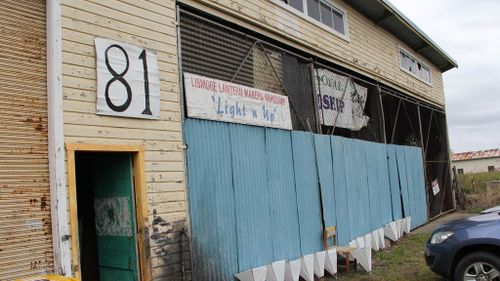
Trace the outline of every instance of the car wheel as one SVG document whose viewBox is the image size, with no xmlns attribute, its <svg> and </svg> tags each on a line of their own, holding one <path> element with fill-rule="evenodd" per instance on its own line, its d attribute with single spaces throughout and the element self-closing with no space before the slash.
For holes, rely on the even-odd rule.
<svg viewBox="0 0 500 281">
<path fill-rule="evenodd" d="M 454 281 L 500 281 L 500 258 L 490 253 L 486 252 L 475 252 L 465 256 L 460 260 L 455 269 L 454 276 Z"/>
</svg>

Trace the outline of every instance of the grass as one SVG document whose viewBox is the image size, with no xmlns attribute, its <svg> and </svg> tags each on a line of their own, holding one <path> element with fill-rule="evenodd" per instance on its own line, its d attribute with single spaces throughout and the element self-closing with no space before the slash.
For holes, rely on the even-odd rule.
<svg viewBox="0 0 500 281">
<path fill-rule="evenodd" d="M 417 234 L 411 234 L 405 237 L 389 250 L 382 250 L 373 254 L 372 261 L 372 273 L 361 272 L 358 265 L 358 272 L 345 273 L 341 267 L 337 280 L 331 277 L 322 278 L 322 281 L 331 281 L 335 280 L 346 281 L 398 281 L 402 280 L 427 281 L 443 281 L 444 279 L 435 274 L 428 269 L 425 263 L 424 256 L 424 247 L 425 243 L 429 237 L 431 233 L 421 233 Z"/>
<path fill-rule="evenodd" d="M 491 172 L 487 173 L 468 174 L 460 175 L 460 180 L 465 197 L 466 204 L 465 207 L 465 212 L 472 213 L 477 213 L 487 208 L 495 206 L 500 205 L 500 187 L 494 188 L 488 190 L 487 186 L 488 182 L 500 180 L 500 172 Z"/>
<path fill-rule="evenodd" d="M 489 172 L 487 173 L 465 174 L 460 175 L 460 181 L 462 185 L 462 189 L 466 194 L 470 194 L 480 192 L 486 192 L 486 186 L 488 182 L 496 180 L 500 180 L 500 172 Z"/>
</svg>

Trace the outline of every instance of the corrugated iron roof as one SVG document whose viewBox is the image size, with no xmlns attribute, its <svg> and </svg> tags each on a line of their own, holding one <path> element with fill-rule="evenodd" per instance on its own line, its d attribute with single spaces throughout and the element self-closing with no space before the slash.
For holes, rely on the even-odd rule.
<svg viewBox="0 0 500 281">
<path fill-rule="evenodd" d="M 459 161 L 477 159 L 485 158 L 500 157 L 500 149 L 496 148 L 496 149 L 485 150 L 479 151 L 456 153 L 452 155 L 452 161 Z"/>
</svg>

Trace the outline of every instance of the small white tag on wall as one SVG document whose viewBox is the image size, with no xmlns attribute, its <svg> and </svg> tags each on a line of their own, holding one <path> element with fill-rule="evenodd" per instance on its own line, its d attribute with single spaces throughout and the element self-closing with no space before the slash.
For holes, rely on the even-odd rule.
<svg viewBox="0 0 500 281">
<path fill-rule="evenodd" d="M 160 115 L 160 88 L 159 71 L 156 52 L 148 49 L 112 40 L 101 38 L 95 38 L 96 53 L 97 87 L 97 114 L 136 118 L 155 119 L 159 119 Z"/>
</svg>

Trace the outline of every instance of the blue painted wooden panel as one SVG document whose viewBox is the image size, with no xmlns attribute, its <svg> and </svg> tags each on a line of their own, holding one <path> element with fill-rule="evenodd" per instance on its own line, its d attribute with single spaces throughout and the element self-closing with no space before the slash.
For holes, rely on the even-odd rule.
<svg viewBox="0 0 500 281">
<path fill-rule="evenodd" d="M 324 220 L 326 226 L 336 226 L 335 202 L 334 183 L 333 173 L 332 154 L 330 141 L 330 137 L 326 135 L 314 135 L 318 165 L 318 169 L 319 175 L 322 199 Z"/>
<path fill-rule="evenodd" d="M 427 222 L 427 210 L 426 195 L 424 179 L 423 162 L 421 149 L 417 147 L 401 146 L 396 146 L 392 146 L 396 155 L 400 182 L 400 186 L 403 203 L 404 216 L 411 216 L 412 218 L 411 228 L 413 229 Z"/>
<path fill-rule="evenodd" d="M 420 214 L 421 214 L 420 219 L 418 223 L 420 225 L 425 224 L 428 220 L 428 211 L 429 207 L 427 202 L 427 194 L 425 180 L 425 174 L 424 169 L 425 169 L 422 151 L 420 148 L 416 153 L 417 163 L 419 163 L 419 165 L 417 171 L 418 184 L 417 185 L 419 197 L 419 204 L 421 209 Z"/>
<path fill-rule="evenodd" d="M 242 271 L 269 263 L 273 261 L 272 243 L 271 234 L 270 203 L 268 193 L 266 158 L 265 128 L 241 125 L 232 125 L 230 128 L 231 151 L 233 170 L 234 198 L 235 202 L 239 270 Z"/>
<path fill-rule="evenodd" d="M 410 205 L 408 189 L 408 181 L 406 165 L 406 160 L 404 151 L 401 146 L 396 146 L 396 153 L 398 169 L 399 179 L 400 188 L 403 206 L 403 217 L 406 217 L 410 215 Z"/>
<path fill-rule="evenodd" d="M 238 263 L 235 224 L 236 226 L 232 172 L 229 132 L 229 124 L 208 121 L 196 120 L 186 120 L 184 130 L 188 147 L 187 156 L 189 171 L 189 191 L 194 265 L 193 280 L 217 280 L 230 281 L 234 280 L 233 273 L 238 272 Z"/>
<path fill-rule="evenodd" d="M 381 225 L 385 225 L 393 220 L 392 211 L 392 202 L 391 191 L 390 178 L 388 158 L 388 152 L 387 145 L 383 144 L 375 144 L 376 148 L 377 147 L 374 161 L 376 161 L 378 182 L 377 187 L 378 187 L 380 204 L 381 212 Z"/>
<path fill-rule="evenodd" d="M 369 209 L 369 222 L 370 230 L 374 230 L 380 228 L 382 224 L 381 196 L 381 188 L 379 185 L 378 169 L 377 167 L 379 164 L 377 160 L 377 156 L 380 150 L 379 146 L 375 143 L 367 142 L 362 142 L 364 146 L 365 158 L 367 170 L 367 189 L 369 201 L 368 205 Z"/>
<path fill-rule="evenodd" d="M 408 193 L 409 201 L 410 215 L 416 219 L 412 223 L 412 227 L 419 220 L 418 215 L 419 215 L 418 208 L 418 202 L 417 198 L 418 194 L 416 190 L 415 168 L 414 168 L 416 160 L 412 152 L 412 148 L 408 147 L 404 147 L 404 150 L 406 162 L 406 166 L 408 178 L 407 177 L 408 183 Z"/>
<path fill-rule="evenodd" d="M 352 240 L 353 236 L 351 236 L 350 207 L 347 189 L 346 168 L 346 157 L 344 151 L 346 144 L 344 143 L 349 141 L 343 137 L 331 136 L 331 146 L 333 166 L 335 203 L 336 211 L 335 210 L 337 224 L 338 244 L 343 246 L 348 244 Z"/>
<path fill-rule="evenodd" d="M 196 280 L 233 280 L 233 274 L 277 260 L 292 259 L 321 250 L 322 223 L 321 204 L 324 206 L 324 220 L 327 225 L 336 225 L 338 230 L 338 244 L 345 245 L 351 240 L 366 234 L 391 221 L 402 218 L 402 196 L 405 214 L 412 216 L 412 227 L 423 224 L 427 219 L 427 212 L 421 153 L 419 149 L 399 146 L 378 144 L 332 136 L 316 136 L 302 132 L 294 132 L 201 120 L 187 119 L 185 125 L 185 135 L 188 146 L 189 195 L 193 240 L 194 275 Z"/>
<path fill-rule="evenodd" d="M 370 232 L 370 225 L 369 202 L 367 182 L 367 169 L 365 157 L 365 151 L 363 143 L 357 140 L 351 140 L 344 143 L 345 162 L 347 185 L 348 203 L 350 218 L 351 234 L 351 238 L 359 237 Z"/>
<path fill-rule="evenodd" d="M 409 188 L 409 196 L 411 199 L 411 205 L 410 203 L 411 211 L 412 221 L 411 225 L 412 229 L 422 225 L 427 221 L 427 203 L 425 198 L 426 194 L 425 190 L 424 177 L 422 157 L 422 152 L 420 148 L 412 147 L 406 147 L 405 150 L 407 162 L 407 166 L 411 166 L 411 170 L 412 176 L 411 175 L 412 183 L 411 188 Z"/>
<path fill-rule="evenodd" d="M 398 220 L 403 218 L 402 211 L 401 191 L 400 190 L 399 176 L 397 159 L 396 146 L 392 145 L 388 145 L 388 149 L 387 151 L 389 176 L 391 195 L 392 209 L 393 221 Z"/>
<path fill-rule="evenodd" d="M 296 190 L 299 216 L 299 220 L 301 239 L 301 249 L 303 255 L 309 254 L 322 250 L 321 236 L 322 238 L 322 223 L 320 201 L 320 194 L 317 175 L 313 144 L 313 138 L 312 134 L 303 132 L 292 132 L 292 143 L 296 184 Z"/>
<path fill-rule="evenodd" d="M 273 246 L 274 260 L 279 260 L 286 259 L 293 260 L 301 256 L 299 221 L 295 188 L 295 181 L 291 139 L 291 135 L 288 131 L 272 129 L 266 129 L 267 170 L 268 178 L 269 197 L 271 212 L 271 223 L 272 233 L 270 238 L 273 242 Z"/>
</svg>

